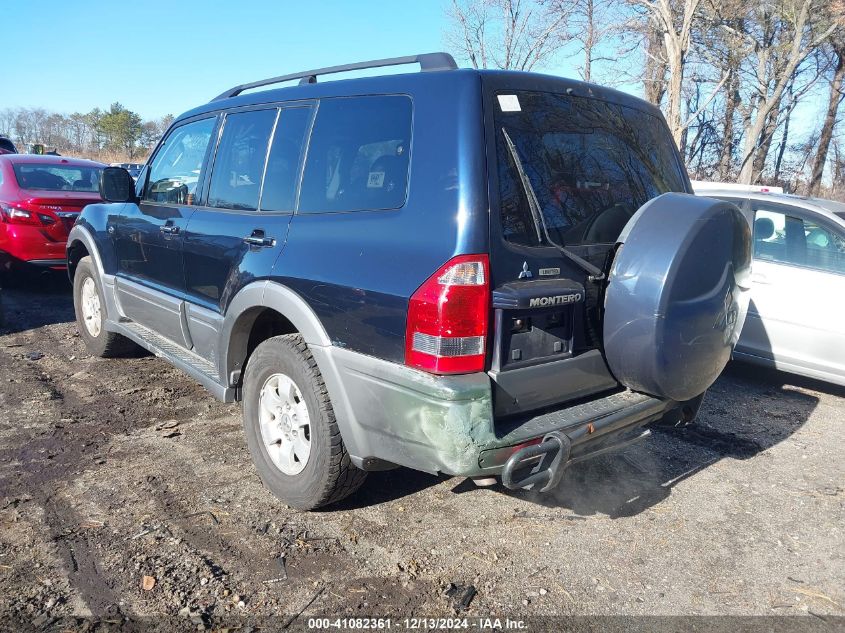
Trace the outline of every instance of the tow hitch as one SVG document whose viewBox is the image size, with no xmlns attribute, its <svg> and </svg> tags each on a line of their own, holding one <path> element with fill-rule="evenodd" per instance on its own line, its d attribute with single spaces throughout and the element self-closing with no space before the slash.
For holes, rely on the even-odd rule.
<svg viewBox="0 0 845 633">
<path fill-rule="evenodd" d="M 572 457 L 573 440 L 561 431 L 554 431 L 547 434 L 539 444 L 529 445 L 515 452 L 506 462 L 501 473 L 502 484 L 509 489 L 522 489 L 542 485 L 539 492 L 547 492 L 558 485 L 565 470 L 571 464 L 595 457 L 599 455 L 618 450 L 648 437 L 652 432 L 648 429 L 642 429 L 633 435 L 628 434 L 624 439 L 611 436 L 610 441 L 591 450 L 583 450 L 584 445 L 576 440 L 577 445 L 576 456 Z"/>
<path fill-rule="evenodd" d="M 510 489 L 526 488 L 530 486 L 541 485 L 540 492 L 545 492 L 557 486 L 569 461 L 571 450 L 571 441 L 566 435 L 560 432 L 554 431 L 544 436 L 540 443 L 528 446 L 514 453 L 508 460 L 504 466 L 501 475 L 503 485 Z"/>
</svg>

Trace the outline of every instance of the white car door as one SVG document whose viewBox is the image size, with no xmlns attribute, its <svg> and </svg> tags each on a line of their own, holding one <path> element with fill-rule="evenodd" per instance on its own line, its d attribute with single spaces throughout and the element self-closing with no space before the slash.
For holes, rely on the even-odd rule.
<svg viewBox="0 0 845 633">
<path fill-rule="evenodd" d="M 804 209 L 754 202 L 754 252 L 751 305 L 736 352 L 767 360 L 779 369 L 845 384 L 845 231 L 810 211 Z"/>
</svg>

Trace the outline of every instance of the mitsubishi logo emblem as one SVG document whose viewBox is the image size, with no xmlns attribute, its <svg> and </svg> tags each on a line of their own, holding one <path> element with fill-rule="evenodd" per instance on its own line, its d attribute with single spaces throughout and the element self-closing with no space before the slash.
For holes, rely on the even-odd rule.
<svg viewBox="0 0 845 633">
<path fill-rule="evenodd" d="M 518 279 L 528 279 L 533 277 L 532 273 L 530 272 L 529 267 L 526 260 L 523 264 L 522 269 L 518 276 Z"/>
</svg>

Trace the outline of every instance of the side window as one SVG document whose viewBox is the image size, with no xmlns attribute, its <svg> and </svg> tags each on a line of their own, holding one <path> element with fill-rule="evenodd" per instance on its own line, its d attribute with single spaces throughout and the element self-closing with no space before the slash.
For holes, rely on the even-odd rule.
<svg viewBox="0 0 845 633">
<path fill-rule="evenodd" d="M 320 102 L 312 134 L 302 181 L 298 211 L 306 213 L 390 209 L 400 208 L 405 203 L 408 179 L 412 108 L 410 98 L 403 96 L 369 96 L 361 97 L 324 99 Z"/>
<path fill-rule="evenodd" d="M 815 222 L 809 219 L 805 219 L 803 224 L 806 240 L 806 265 L 833 273 L 845 274 L 845 237 L 825 227 L 820 226 Z"/>
<path fill-rule="evenodd" d="M 786 240 L 786 230 L 787 216 L 782 213 L 764 210 L 756 210 L 753 231 L 754 250 L 753 257 L 759 259 L 787 263 L 791 263 L 787 255 Z"/>
<path fill-rule="evenodd" d="M 300 165 L 311 115 L 311 108 L 291 108 L 281 110 L 268 157 L 260 204 L 261 211 L 274 211 L 281 212 L 294 210 L 297 184 L 299 179 Z"/>
<path fill-rule="evenodd" d="M 278 111 L 273 109 L 227 114 L 221 138 L 217 150 L 209 187 L 208 206 L 230 209 L 245 210 L 257 210 L 261 184 L 270 136 Z"/>
<path fill-rule="evenodd" d="M 754 255 L 755 259 L 809 267 L 845 275 L 845 237 L 819 224 L 808 217 L 799 217 L 799 213 L 791 214 L 765 209 L 757 209 L 755 213 L 754 230 Z"/>
<path fill-rule="evenodd" d="M 155 203 L 192 205 L 201 173 L 205 156 L 215 124 L 215 118 L 207 118 L 175 128 L 166 139 L 154 158 L 150 166 L 150 174 L 142 197 L 144 201 Z"/>
</svg>

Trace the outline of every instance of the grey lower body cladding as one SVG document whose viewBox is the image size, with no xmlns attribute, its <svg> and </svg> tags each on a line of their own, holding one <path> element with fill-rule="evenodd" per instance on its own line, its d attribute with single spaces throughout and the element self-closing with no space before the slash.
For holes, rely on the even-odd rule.
<svg viewBox="0 0 845 633">
<path fill-rule="evenodd" d="M 371 458 L 432 473 L 477 477 L 499 475 L 511 455 L 520 447 L 538 442 L 553 432 L 564 433 L 570 444 L 568 455 L 573 459 L 611 446 L 617 438 L 621 442 L 639 427 L 681 410 L 683 404 L 628 391 L 619 392 L 575 405 L 520 418 L 506 425 L 494 424 L 491 381 L 484 373 L 453 376 L 436 376 L 336 347 L 311 346 L 326 382 L 345 443 L 356 464 L 365 467 Z"/>
</svg>

